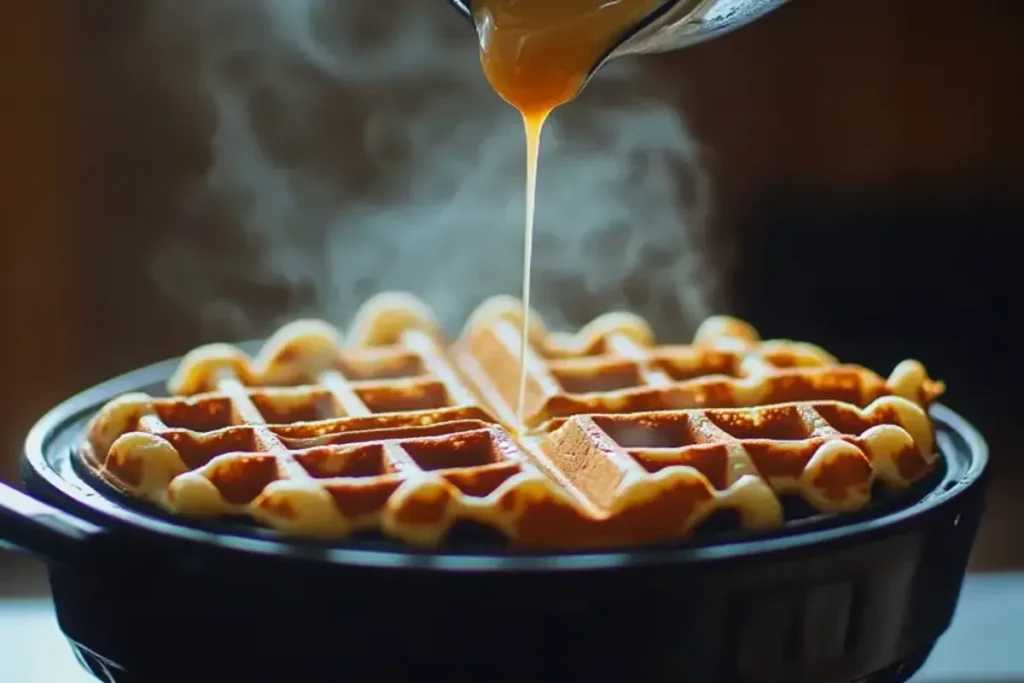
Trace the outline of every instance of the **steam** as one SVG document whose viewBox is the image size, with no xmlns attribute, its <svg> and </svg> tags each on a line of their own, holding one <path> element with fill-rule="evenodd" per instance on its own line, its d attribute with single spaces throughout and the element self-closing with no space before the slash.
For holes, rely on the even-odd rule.
<svg viewBox="0 0 1024 683">
<path fill-rule="evenodd" d="M 441 0 L 161 0 L 152 25 L 167 38 L 166 64 L 183 83 L 196 83 L 210 122 L 210 164 L 153 264 L 153 277 L 170 298 L 202 315 L 211 336 L 255 336 L 292 317 L 314 314 L 344 324 L 367 297 L 381 290 L 408 290 L 428 301 L 449 330 L 456 331 L 474 306 L 492 293 L 520 294 L 525 160 L 523 126 L 516 113 L 490 90 L 482 74 L 471 29 Z M 627 308 L 645 316 L 660 330 L 684 334 L 717 306 L 717 282 L 703 229 L 707 192 L 694 146 L 682 122 L 635 63 L 619 62 L 604 70 L 579 100 L 558 112 L 546 129 L 542 148 L 534 277 L 535 306 L 553 326 L 575 326 L 608 309 Z"/>
</svg>

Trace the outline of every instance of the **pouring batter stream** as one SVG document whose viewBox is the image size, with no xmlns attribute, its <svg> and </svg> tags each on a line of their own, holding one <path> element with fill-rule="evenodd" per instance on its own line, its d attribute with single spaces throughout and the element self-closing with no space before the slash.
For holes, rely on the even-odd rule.
<svg viewBox="0 0 1024 683">
<path fill-rule="evenodd" d="M 484 72 L 493 89 L 523 116 L 527 155 L 522 301 L 523 313 L 519 387 L 516 408 L 517 424 L 522 425 L 527 374 L 526 365 L 531 309 L 531 277 L 539 151 L 544 123 L 555 108 L 575 98 L 584 86 L 593 69 L 624 33 L 658 7 L 662 0 L 476 0 L 472 7 L 480 42 L 481 60 Z"/>
</svg>

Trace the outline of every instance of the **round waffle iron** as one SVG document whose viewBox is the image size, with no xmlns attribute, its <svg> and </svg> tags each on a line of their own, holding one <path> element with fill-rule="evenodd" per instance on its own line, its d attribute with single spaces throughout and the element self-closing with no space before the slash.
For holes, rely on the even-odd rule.
<svg viewBox="0 0 1024 683">
<path fill-rule="evenodd" d="M 987 446 L 973 427 L 943 405 L 932 407 L 942 464 L 936 475 L 906 498 L 856 514 L 810 518 L 771 533 L 719 532 L 684 544 L 622 551 L 561 554 L 514 553 L 478 537 L 437 552 L 416 551 L 378 539 L 358 539 L 339 545 L 287 541 L 273 532 L 233 522 L 192 524 L 131 502 L 76 464 L 72 446 L 90 417 L 109 399 L 132 390 L 160 394 L 177 360 L 144 368 L 96 387 L 60 405 L 38 423 L 26 441 L 24 482 L 31 497 L 0 485 L 0 537 L 8 543 L 47 560 L 59 623 L 83 664 L 102 680 L 151 682 L 301 680 L 407 680 L 435 676 L 477 681 L 528 680 L 731 681 L 885 682 L 909 680 L 950 623 L 983 506 Z"/>
</svg>

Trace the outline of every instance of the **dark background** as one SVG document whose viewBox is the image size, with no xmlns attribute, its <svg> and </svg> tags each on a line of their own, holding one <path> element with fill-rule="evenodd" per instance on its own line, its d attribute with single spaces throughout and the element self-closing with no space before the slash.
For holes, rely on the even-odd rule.
<svg viewBox="0 0 1024 683">
<path fill-rule="evenodd" d="M 949 384 L 948 403 L 977 423 L 992 442 L 994 479 L 990 510 L 976 553 L 975 570 L 1024 568 L 1024 544 L 1015 523 L 1023 511 L 1024 472 L 1015 433 L 1022 377 L 1015 317 L 1019 312 L 1024 194 L 1023 3 L 1013 0 L 798 0 L 752 28 L 684 53 L 649 58 L 674 86 L 668 89 L 710 156 L 715 197 L 714 230 L 734 237 L 739 247 L 732 292 L 733 310 L 754 322 L 766 334 L 815 340 L 845 359 L 887 371 L 907 355 L 916 355 Z M 110 375 L 179 353 L 204 339 L 193 320 L 164 303 L 145 273 L 144 259 L 182 179 L 203 165 L 203 150 L 182 142 L 189 132 L 174 129 L 174 106 L 131 65 L 140 4 L 118 0 L 66 1 L 8 0 L 0 4 L 0 370 L 6 381 L 0 423 L 0 476 L 14 478 L 20 441 L 32 421 L 55 402 Z M 17 588 L 1 573 L 0 594 Z"/>
</svg>

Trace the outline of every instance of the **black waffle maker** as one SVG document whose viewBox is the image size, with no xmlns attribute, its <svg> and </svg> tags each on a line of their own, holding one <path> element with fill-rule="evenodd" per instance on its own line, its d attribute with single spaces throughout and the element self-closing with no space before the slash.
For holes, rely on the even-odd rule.
<svg viewBox="0 0 1024 683">
<path fill-rule="evenodd" d="M 433 552 L 415 551 L 372 537 L 334 545 L 288 541 L 271 531 L 228 522 L 192 524 L 125 499 L 77 465 L 71 449 L 89 418 L 110 398 L 134 390 L 160 395 L 178 361 L 169 361 L 108 381 L 59 405 L 32 429 L 23 456 L 26 494 L 0 484 L 0 541 L 46 560 L 59 624 L 83 665 L 103 681 L 144 683 L 374 680 L 581 681 L 884 683 L 907 681 L 921 665 L 951 621 L 982 510 L 987 464 L 987 445 L 971 425 L 942 405 L 932 407 L 942 465 L 936 476 L 908 497 L 855 514 L 805 519 L 773 533 L 716 532 L 684 544 L 621 551 L 554 554 L 518 553 L 477 539 Z"/>
</svg>

